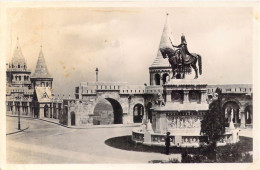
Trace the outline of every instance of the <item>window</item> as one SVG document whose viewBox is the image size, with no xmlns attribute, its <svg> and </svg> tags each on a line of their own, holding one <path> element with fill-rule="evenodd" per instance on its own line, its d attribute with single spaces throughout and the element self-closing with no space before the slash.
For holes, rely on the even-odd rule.
<svg viewBox="0 0 260 170">
<path fill-rule="evenodd" d="M 160 76 L 161 75 L 157 74 L 155 76 L 155 85 L 160 85 Z"/>
</svg>

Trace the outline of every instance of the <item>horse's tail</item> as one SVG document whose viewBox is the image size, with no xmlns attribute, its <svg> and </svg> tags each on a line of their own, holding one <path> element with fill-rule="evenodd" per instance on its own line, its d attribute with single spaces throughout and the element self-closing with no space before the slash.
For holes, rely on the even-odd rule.
<svg viewBox="0 0 260 170">
<path fill-rule="evenodd" d="M 202 63 L 201 56 L 198 54 L 197 53 L 198 58 L 199 72 L 200 76 L 202 73 Z"/>
</svg>

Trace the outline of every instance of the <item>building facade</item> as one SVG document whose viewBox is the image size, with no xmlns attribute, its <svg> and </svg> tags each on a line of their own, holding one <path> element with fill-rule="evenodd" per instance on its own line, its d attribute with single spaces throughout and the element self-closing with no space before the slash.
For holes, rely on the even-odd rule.
<svg viewBox="0 0 260 170">
<path fill-rule="evenodd" d="M 46 117 L 58 119 L 60 113 L 61 115 L 63 107 L 62 104 L 62 98 L 54 98 L 52 91 L 52 85 L 53 79 L 48 70 L 44 57 L 42 49 L 41 48 L 38 58 L 34 74 L 33 75 L 28 67 L 20 46 L 17 39 L 17 44 L 14 50 L 13 55 L 11 61 L 7 64 L 6 75 L 6 107 L 8 115 L 18 115 L 42 118 Z"/>
</svg>

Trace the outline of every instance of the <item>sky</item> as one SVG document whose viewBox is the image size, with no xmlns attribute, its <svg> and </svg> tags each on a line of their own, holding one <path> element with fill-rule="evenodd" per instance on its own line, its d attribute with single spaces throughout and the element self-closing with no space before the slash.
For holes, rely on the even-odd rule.
<svg viewBox="0 0 260 170">
<path fill-rule="evenodd" d="M 161 36 L 166 17 L 166 13 L 169 13 L 168 22 L 171 29 L 174 44 L 179 45 L 182 33 L 186 36 L 189 51 L 193 53 L 199 53 L 202 57 L 203 78 L 209 84 L 252 84 L 253 78 L 252 68 L 253 66 L 253 30 L 252 13 L 251 8 L 200 7 L 152 8 L 83 8 L 11 8 L 7 10 L 7 26 L 8 30 L 7 51 L 7 62 L 11 60 L 11 57 L 15 47 L 17 37 L 19 37 L 19 43 L 29 68 L 34 72 L 41 45 L 49 71 L 54 79 L 53 84 L 54 94 L 74 94 L 74 89 L 80 82 L 91 81 L 95 81 L 95 70 L 97 66 L 99 70 L 99 81 L 106 81 L 127 82 L 134 85 L 141 85 L 145 83 L 149 84 L 149 68 L 153 62 L 157 54 Z"/>
</svg>

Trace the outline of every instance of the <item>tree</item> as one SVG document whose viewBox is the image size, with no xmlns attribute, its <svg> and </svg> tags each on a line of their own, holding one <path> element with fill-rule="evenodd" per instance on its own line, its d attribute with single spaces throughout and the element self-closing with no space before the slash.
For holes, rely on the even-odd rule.
<svg viewBox="0 0 260 170">
<path fill-rule="evenodd" d="M 201 134 L 203 134 L 207 139 L 209 155 L 212 159 L 216 159 L 216 149 L 217 141 L 219 141 L 221 137 L 225 132 L 225 116 L 223 111 L 221 107 L 222 103 L 222 93 L 221 89 L 217 88 L 215 92 L 216 96 L 216 97 L 213 101 L 209 106 L 209 111 L 204 116 L 202 121 L 201 122 Z"/>
</svg>

